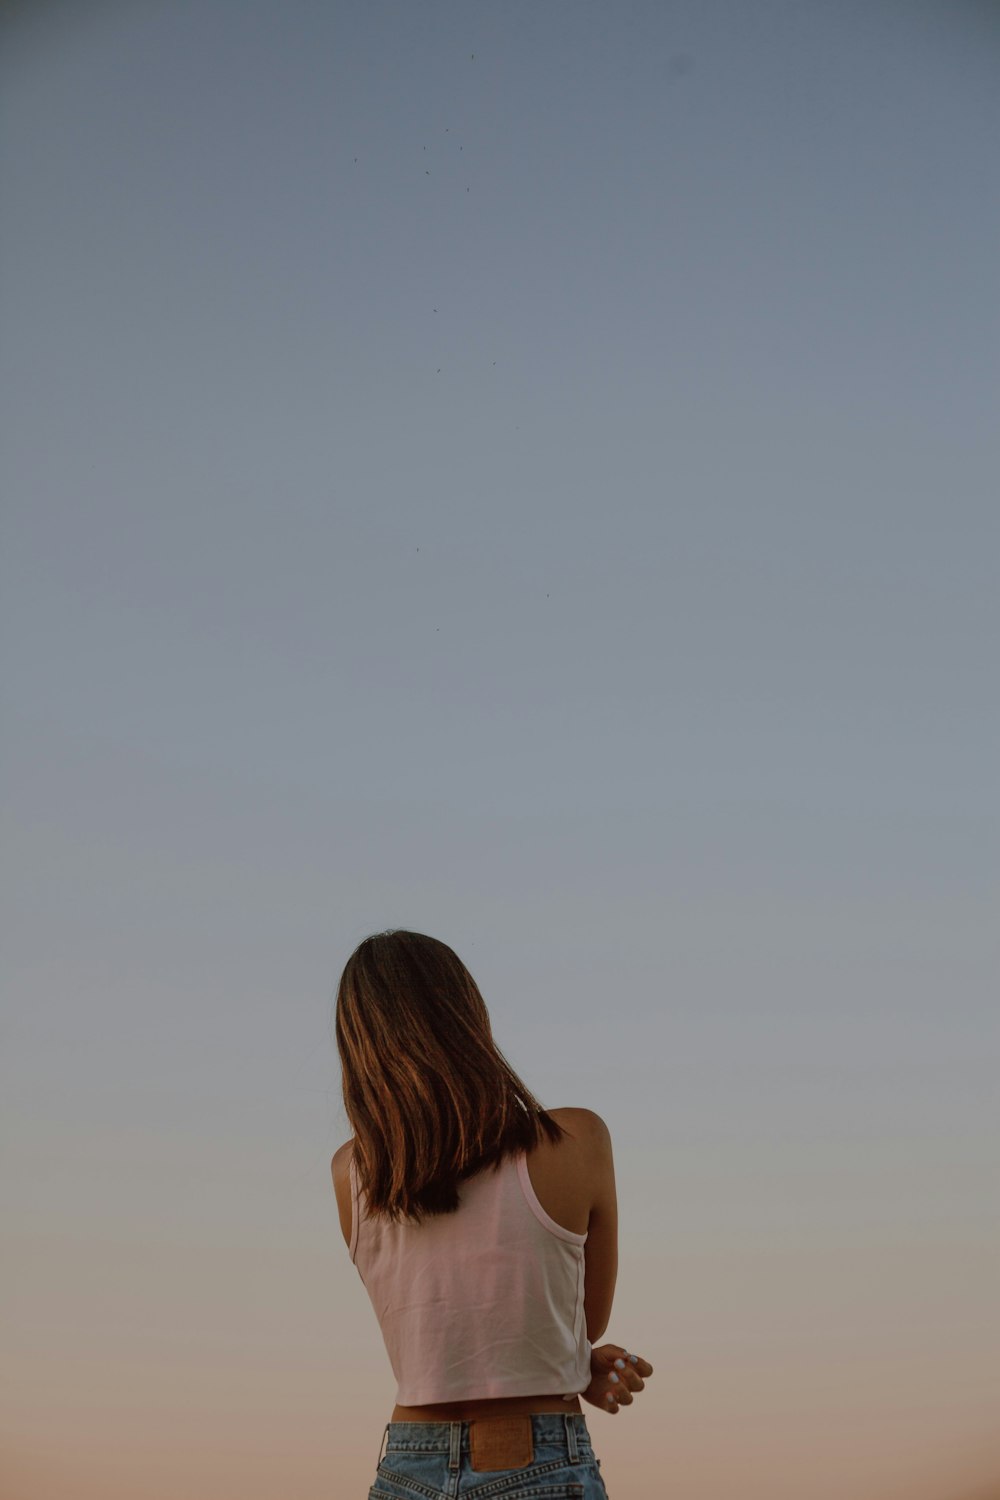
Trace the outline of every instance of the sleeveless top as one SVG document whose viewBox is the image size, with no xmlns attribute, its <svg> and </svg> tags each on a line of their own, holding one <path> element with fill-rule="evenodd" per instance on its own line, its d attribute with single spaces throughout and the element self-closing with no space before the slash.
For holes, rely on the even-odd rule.
<svg viewBox="0 0 1000 1500">
<path fill-rule="evenodd" d="M 409 1405 L 556 1393 L 571 1399 L 589 1386 L 591 1349 L 584 1311 L 584 1245 L 587 1237 L 558 1225 L 545 1211 L 533 1190 L 523 1152 L 458 1183 L 459 1207 L 454 1213 L 427 1216 L 422 1223 L 366 1218 L 353 1153 L 350 1160 L 352 1215 L 350 1255 L 371 1299 L 397 1385 L 396 1404 Z"/>
</svg>

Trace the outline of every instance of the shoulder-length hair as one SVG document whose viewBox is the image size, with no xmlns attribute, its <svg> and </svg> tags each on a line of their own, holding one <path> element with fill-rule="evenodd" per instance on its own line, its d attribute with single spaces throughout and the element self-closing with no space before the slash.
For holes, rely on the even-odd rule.
<svg viewBox="0 0 1000 1500">
<path fill-rule="evenodd" d="M 555 1142 L 565 1134 L 513 1071 L 494 1043 L 486 1005 L 470 972 L 448 945 L 421 933 L 396 928 L 365 937 L 349 958 L 338 985 L 335 1022 L 346 1113 L 355 1135 L 354 1154 L 359 1181 L 366 1193 L 368 1216 L 392 1221 L 453 1212 L 459 1207 L 458 1182 L 491 1165 L 497 1170 L 504 1158 L 535 1147 L 543 1135 Z"/>
</svg>

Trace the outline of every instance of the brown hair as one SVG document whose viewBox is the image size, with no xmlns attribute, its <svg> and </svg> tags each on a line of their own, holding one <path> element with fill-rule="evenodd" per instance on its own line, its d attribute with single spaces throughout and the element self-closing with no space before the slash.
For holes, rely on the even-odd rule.
<svg viewBox="0 0 1000 1500">
<path fill-rule="evenodd" d="M 458 1182 L 492 1164 L 496 1171 L 504 1158 L 535 1147 L 543 1135 L 557 1142 L 565 1133 L 517 1077 L 493 1041 L 489 1015 L 473 976 L 449 946 L 420 932 L 392 929 L 365 937 L 348 959 L 337 990 L 336 1039 L 342 1067 L 344 1108 L 355 1135 L 354 1154 L 359 1180 L 365 1191 L 369 1217 L 392 1220 L 453 1212 L 459 1207 Z"/>
</svg>

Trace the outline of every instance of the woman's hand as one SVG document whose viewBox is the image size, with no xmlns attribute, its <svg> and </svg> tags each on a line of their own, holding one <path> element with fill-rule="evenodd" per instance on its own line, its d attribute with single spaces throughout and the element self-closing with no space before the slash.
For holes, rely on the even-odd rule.
<svg viewBox="0 0 1000 1500">
<path fill-rule="evenodd" d="M 632 1404 L 634 1398 L 632 1392 L 644 1390 L 644 1381 L 654 1370 L 649 1362 L 617 1345 L 604 1344 L 592 1349 L 591 1358 L 592 1381 L 581 1395 L 582 1399 L 605 1411 L 617 1413 L 619 1406 Z"/>
</svg>

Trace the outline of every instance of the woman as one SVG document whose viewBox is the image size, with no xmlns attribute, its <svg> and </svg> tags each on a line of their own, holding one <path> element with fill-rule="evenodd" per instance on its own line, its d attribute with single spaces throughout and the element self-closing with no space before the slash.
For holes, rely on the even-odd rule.
<svg viewBox="0 0 1000 1500">
<path fill-rule="evenodd" d="M 544 1111 L 496 1048 L 485 1003 L 471 974 L 450 947 L 418 932 L 391 930 L 366 937 L 346 963 L 337 994 L 336 1031 L 347 1117 L 355 1133 L 333 1156 L 332 1171 L 344 1239 L 373 1304 L 397 1384 L 396 1403 L 386 1427 L 369 1500 L 414 1500 L 418 1496 L 461 1497 L 483 1487 L 502 1500 L 543 1492 L 548 1500 L 607 1500 L 580 1399 L 611 1413 L 631 1403 L 653 1369 L 646 1359 L 610 1343 L 594 1348 L 609 1320 L 617 1271 L 617 1207 L 610 1135 L 602 1118 L 586 1107 Z"/>
</svg>

